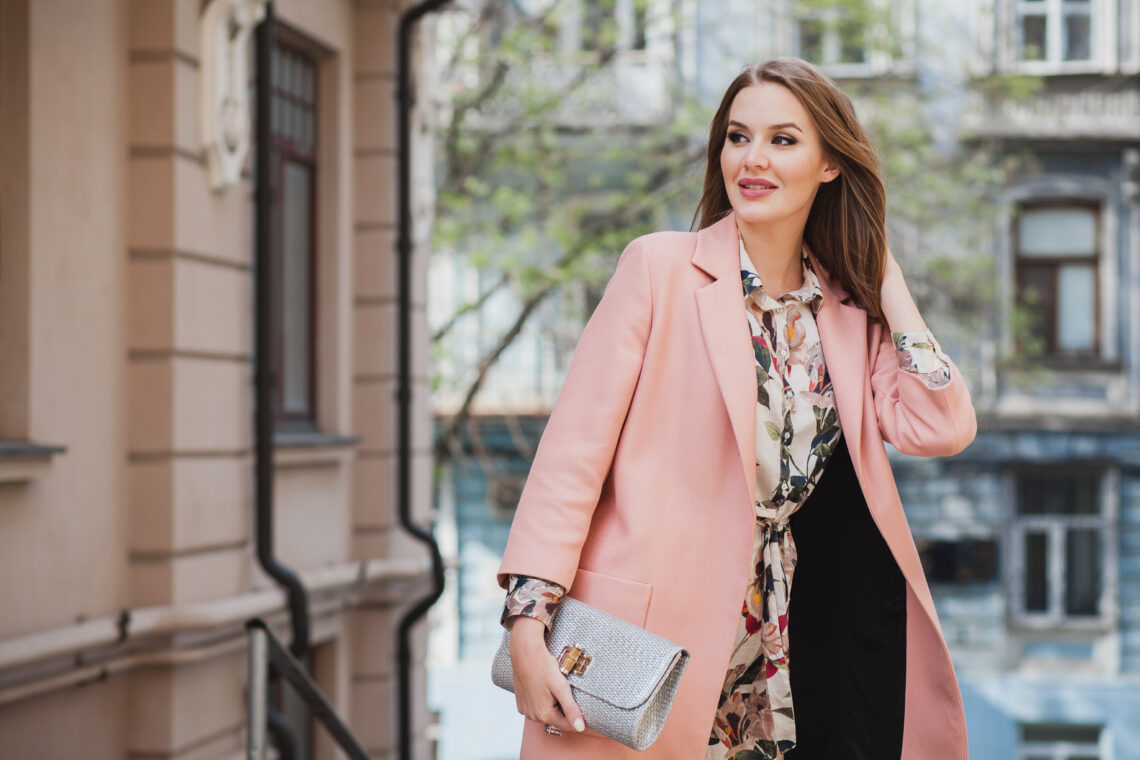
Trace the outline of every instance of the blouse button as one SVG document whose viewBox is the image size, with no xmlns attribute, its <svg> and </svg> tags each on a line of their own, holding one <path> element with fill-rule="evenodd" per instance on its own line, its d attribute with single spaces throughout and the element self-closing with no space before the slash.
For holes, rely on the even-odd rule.
<svg viewBox="0 0 1140 760">
<path fill-rule="evenodd" d="M 785 388 L 784 394 L 786 398 L 790 399 L 794 396 L 794 392 L 791 388 L 787 388 L 786 390 Z"/>
</svg>

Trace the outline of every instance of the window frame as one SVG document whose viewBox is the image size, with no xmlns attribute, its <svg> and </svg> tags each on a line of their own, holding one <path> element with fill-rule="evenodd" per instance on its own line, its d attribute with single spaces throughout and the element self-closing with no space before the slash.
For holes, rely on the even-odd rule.
<svg viewBox="0 0 1140 760">
<path fill-rule="evenodd" d="M 1113 32 L 1117 28 L 1118 10 L 1117 0 L 1089 0 L 1089 55 L 1088 59 L 1068 60 L 1062 59 L 1063 35 L 1061 29 L 1065 15 L 1065 3 L 1072 0 L 1036 0 L 1042 4 L 1046 23 L 1046 47 L 1043 60 L 1021 58 L 1022 15 L 1027 5 L 1031 5 L 1035 0 L 1007 0 L 1002 4 L 1006 18 L 1000 33 L 1002 41 L 1002 62 L 1005 69 L 1029 75 L 1044 75 L 1106 73 L 1116 67 L 1118 51 Z"/>
<path fill-rule="evenodd" d="M 577 0 L 568 8 L 569 12 L 560 32 L 563 50 L 572 54 L 593 55 L 604 49 L 597 44 L 602 30 L 607 28 L 613 32 L 612 48 L 628 59 L 637 60 L 649 55 L 656 46 L 653 36 L 659 0 Z M 613 7 L 603 9 L 597 8 L 598 3 L 610 3 Z M 598 24 L 597 30 L 591 29 L 591 20 Z"/>
<path fill-rule="evenodd" d="M 1009 517 L 1007 521 L 1005 538 L 1009 563 L 1006 577 L 1009 621 L 1011 626 L 1037 633 L 1104 632 L 1111 629 L 1118 616 L 1116 597 L 1117 579 L 1115 533 L 1120 474 L 1118 469 L 1102 463 L 1087 462 L 1076 464 L 1042 463 L 1024 463 L 1013 466 L 1008 474 Z M 1053 476 L 1088 474 L 1091 468 L 1096 471 L 1098 512 L 1094 515 L 1061 514 L 1021 515 L 1019 509 L 1019 480 L 1046 473 Z M 1094 528 L 1098 530 L 1100 575 L 1098 613 L 1094 615 L 1068 615 L 1064 608 L 1066 577 L 1064 535 L 1069 528 Z M 1031 531 L 1046 531 L 1049 538 L 1047 570 L 1050 585 L 1047 611 L 1026 611 L 1025 535 Z"/>
<path fill-rule="evenodd" d="M 864 27 L 864 62 L 845 62 L 829 59 L 812 61 L 833 77 L 856 79 L 887 74 L 906 75 L 913 74 L 915 53 L 916 9 L 913 0 L 891 3 L 884 0 L 864 0 L 871 20 Z M 801 22 L 808 19 L 818 19 L 831 27 L 824 32 L 824 49 L 841 50 L 843 45 L 838 42 L 835 26 L 843 9 L 837 6 L 803 12 L 793 0 L 786 0 L 784 14 L 786 22 L 785 40 L 786 48 L 793 55 L 804 57 L 800 42 Z M 895 36 L 901 41 L 898 51 L 889 51 L 877 43 Z M 887 26 L 893 27 L 893 32 Z"/>
<path fill-rule="evenodd" d="M 810 60 L 802 46 L 802 32 L 803 24 L 808 21 L 817 22 L 822 25 L 821 36 L 821 50 L 823 54 L 813 62 L 831 72 L 846 71 L 861 71 L 870 69 L 873 52 L 868 39 L 873 29 L 865 24 L 862 28 L 863 36 L 861 47 L 863 61 L 846 61 L 842 59 L 843 43 L 840 38 L 839 26 L 845 21 L 843 9 L 835 6 L 808 11 L 797 11 L 793 21 L 794 51 L 797 56 Z"/>
<path fill-rule="evenodd" d="M 1026 269 L 1050 266 L 1054 280 L 1053 293 L 1058 293 L 1056 282 L 1061 267 L 1067 264 L 1091 264 L 1093 268 L 1093 329 L 1092 348 L 1088 351 L 1062 351 L 1057 345 L 1057 329 L 1060 313 L 1058 299 L 1054 299 L 1051 323 L 1047 330 L 1045 351 L 1040 358 L 1047 363 L 1079 363 L 1089 360 L 1098 363 L 1103 360 L 1104 329 L 1102 289 L 1105 235 L 1104 202 L 1089 198 L 1042 197 L 1022 200 L 1016 203 L 1010 218 L 1010 234 L 1014 297 L 1020 303 L 1023 279 Z M 1028 256 L 1021 254 L 1020 235 L 1020 221 L 1025 211 L 1036 211 L 1049 208 L 1064 209 L 1080 208 L 1091 211 L 1095 227 L 1092 253 L 1086 255 L 1074 253 L 1053 255 Z M 1019 354 L 1023 353 L 1018 346 Z"/>
<path fill-rule="evenodd" d="M 285 53 L 303 59 L 310 67 L 312 79 L 312 100 L 305 105 L 311 110 L 313 132 L 309 149 L 285 137 L 272 125 L 274 187 L 273 218 L 274 303 L 275 371 L 277 378 L 275 398 L 275 417 L 279 431 L 314 431 L 318 429 L 318 373 L 319 287 L 318 247 L 320 215 L 318 191 L 320 163 L 320 77 L 321 55 L 313 46 L 285 27 L 277 25 L 273 54 Z M 309 169 L 309 218 L 307 264 L 308 294 L 307 389 L 306 408 L 302 411 L 287 411 L 285 404 L 285 366 L 288 341 L 285 332 L 285 264 L 284 245 L 286 216 L 283 212 L 285 170 L 288 163 L 300 164 Z M 274 82 L 271 93 L 273 98 L 297 99 Z"/>
</svg>

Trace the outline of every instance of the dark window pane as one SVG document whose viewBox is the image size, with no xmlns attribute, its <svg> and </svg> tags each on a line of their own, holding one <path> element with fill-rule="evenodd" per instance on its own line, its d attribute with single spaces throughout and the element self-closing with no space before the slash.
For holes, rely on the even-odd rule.
<svg viewBox="0 0 1140 760">
<path fill-rule="evenodd" d="M 864 63 L 866 59 L 865 30 L 862 22 L 856 19 L 841 19 L 837 27 L 840 44 L 840 63 Z"/>
<path fill-rule="evenodd" d="M 1073 515 L 1099 515 L 1099 473 L 1058 473 L 1043 471 L 1022 473 L 1018 478 L 1018 512 L 1024 515 L 1068 514 Z"/>
<path fill-rule="evenodd" d="M 1032 743 L 1057 743 L 1062 742 L 1080 744 L 1094 744 L 1099 742 L 1101 727 L 1096 725 L 1060 724 L 1021 724 L 1021 737 L 1023 742 Z"/>
<path fill-rule="evenodd" d="M 1029 322 L 1029 335 L 1044 342 L 1045 346 L 1051 349 L 1054 343 L 1054 332 L 1056 301 L 1055 285 L 1056 277 L 1055 266 L 1048 264 L 1030 264 L 1023 262 L 1019 265 L 1018 278 L 1019 301 L 1025 306 Z"/>
<path fill-rule="evenodd" d="M 304 118 L 302 136 L 301 142 L 303 147 L 308 150 L 313 150 L 315 145 L 314 114 L 312 110 L 306 110 Z"/>
<path fill-rule="evenodd" d="M 282 62 L 281 61 L 282 55 L 279 49 L 274 48 L 271 52 L 271 82 L 274 87 L 280 86 L 282 76 L 281 71 Z"/>
<path fill-rule="evenodd" d="M 307 103 L 311 103 L 313 99 L 313 95 L 314 73 L 312 65 L 307 62 L 304 68 L 304 73 L 302 89 L 300 94 Z"/>
<path fill-rule="evenodd" d="M 1021 43 L 1020 56 L 1022 60 L 1044 60 L 1046 56 L 1046 17 L 1042 15 L 1024 15 L 1021 20 Z"/>
<path fill-rule="evenodd" d="M 964 539 L 956 541 L 919 540 L 917 544 L 924 571 L 930 582 L 947 583 L 962 583 L 994 580 L 997 576 L 997 542 L 992 539 Z"/>
<path fill-rule="evenodd" d="M 1048 607 L 1049 588 L 1048 583 L 1048 562 L 1047 551 L 1048 537 L 1046 533 L 1032 532 L 1026 532 L 1025 538 L 1024 552 L 1025 556 L 1025 611 L 1046 611 Z"/>
<path fill-rule="evenodd" d="M 1090 40 L 1090 16 L 1082 13 L 1074 13 L 1065 16 L 1064 30 L 1065 34 L 1064 60 L 1089 60 L 1091 51 Z"/>
<path fill-rule="evenodd" d="M 286 75 L 283 87 L 288 93 L 295 93 L 298 87 L 299 62 L 296 56 L 291 53 L 286 53 L 286 61 L 287 63 L 285 71 Z"/>
<path fill-rule="evenodd" d="M 312 186 L 311 169 L 305 165 L 289 161 L 284 166 L 282 194 L 283 232 L 281 243 L 282 253 L 282 329 L 281 386 L 282 408 L 287 415 L 310 415 L 310 378 L 312 336 L 311 332 Z"/>
<path fill-rule="evenodd" d="M 614 31 L 614 0 L 584 0 L 584 17 L 582 21 L 582 50 L 593 51 L 612 46 Z"/>
<path fill-rule="evenodd" d="M 292 140 L 300 147 L 302 146 L 303 136 L 303 124 L 305 112 L 300 105 L 294 103 L 292 106 L 292 123 L 291 130 Z"/>
<path fill-rule="evenodd" d="M 645 50 L 647 46 L 648 10 L 648 0 L 635 0 L 634 5 L 634 38 L 632 42 L 632 48 L 636 50 Z"/>
<path fill-rule="evenodd" d="M 799 56 L 818 64 L 823 62 L 823 42 L 825 29 L 822 21 L 817 19 L 801 19 L 799 23 Z"/>
<path fill-rule="evenodd" d="M 1099 533 L 1096 529 L 1069 529 L 1066 538 L 1066 564 L 1065 611 L 1071 615 L 1095 615 L 1099 614 L 1100 576 Z"/>
<path fill-rule="evenodd" d="M 271 130 L 274 135 L 280 134 L 283 128 L 283 123 L 282 110 L 283 106 L 281 97 L 277 95 L 273 95 L 271 99 Z"/>
</svg>

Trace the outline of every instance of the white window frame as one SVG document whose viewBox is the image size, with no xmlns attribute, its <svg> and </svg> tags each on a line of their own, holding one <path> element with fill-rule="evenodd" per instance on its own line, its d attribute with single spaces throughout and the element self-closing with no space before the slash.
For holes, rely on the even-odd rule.
<svg viewBox="0 0 1140 760">
<path fill-rule="evenodd" d="M 1111 629 L 1117 619 L 1117 554 L 1114 527 L 1117 521 L 1120 474 L 1118 469 L 1109 467 L 1099 468 L 1098 499 L 1099 513 L 1095 515 L 1020 515 L 1019 510 L 1018 480 L 1032 474 L 1033 469 L 1044 470 L 1046 465 L 1037 464 L 1013 470 L 1009 475 L 1008 488 L 1010 510 L 1006 540 L 1009 557 L 1008 590 L 1010 623 L 1016 627 L 1037 632 L 1104 632 Z M 1100 585 L 1099 614 L 1094 616 L 1072 616 L 1065 613 L 1064 608 L 1066 570 L 1064 552 L 1065 531 L 1071 528 L 1095 528 L 1099 531 L 1100 561 Z M 1046 612 L 1030 612 L 1025 610 L 1025 536 L 1028 531 L 1045 532 L 1048 537 L 1049 604 Z"/>
<path fill-rule="evenodd" d="M 1096 757 L 1100 760 L 1107 760 L 1107 755 L 1102 752 L 1100 745 L 1104 741 L 1105 732 L 1102 726 L 1100 732 L 1101 742 L 1096 743 L 1088 742 L 1059 741 L 1041 742 L 1023 742 L 1019 740 L 1018 751 L 1018 760 L 1031 760 L 1031 758 L 1045 757 L 1051 760 L 1067 760 L 1071 757 L 1078 756 Z"/>
<path fill-rule="evenodd" d="M 645 0 L 645 47 L 635 49 L 636 33 L 636 5 L 639 0 L 612 0 L 614 6 L 613 11 L 616 30 L 615 48 L 626 58 L 653 55 L 660 57 L 664 51 L 661 46 L 668 44 L 670 26 L 666 23 L 669 11 L 660 0 Z M 584 32 L 589 3 L 598 0 L 575 0 L 565 6 L 566 13 L 560 26 L 560 45 L 564 53 L 583 52 L 594 52 L 585 46 Z"/>
<path fill-rule="evenodd" d="M 1065 0 L 1039 0 L 1045 5 L 1046 27 L 1046 47 L 1044 60 L 1024 60 L 1020 58 L 1021 13 L 1038 5 L 1028 0 L 1004 0 L 1004 19 L 1000 21 L 1001 38 L 1003 42 L 1000 59 L 1004 69 L 1032 75 L 1078 74 L 1087 73 L 1109 73 L 1117 68 L 1118 60 L 1117 28 L 1119 16 L 1117 0 L 1090 0 L 1090 28 L 1089 35 L 1090 57 L 1085 60 L 1066 61 L 1062 59 L 1062 26 Z"/>
<path fill-rule="evenodd" d="M 889 12 L 891 22 L 899 27 L 893 31 L 903 40 L 901 57 L 895 57 L 874 42 L 887 38 L 891 30 L 884 29 L 882 24 L 870 24 L 864 31 L 865 60 L 861 62 L 840 62 L 839 57 L 841 45 L 833 25 L 842 9 L 838 7 L 826 8 L 804 13 L 793 0 L 786 4 L 784 16 L 786 20 L 786 49 L 794 55 L 803 56 L 800 46 L 800 22 L 807 19 L 821 20 L 832 27 L 825 31 L 823 46 L 825 52 L 824 60 L 814 61 L 830 75 L 836 78 L 861 78 L 889 73 L 902 74 L 913 68 L 915 31 L 915 8 L 913 0 L 904 0 L 892 3 L 887 0 L 865 0 L 875 12 Z"/>
</svg>

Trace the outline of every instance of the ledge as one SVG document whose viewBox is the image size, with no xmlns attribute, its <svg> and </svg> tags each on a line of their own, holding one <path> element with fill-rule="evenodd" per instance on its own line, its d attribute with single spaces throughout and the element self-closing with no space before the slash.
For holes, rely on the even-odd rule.
<svg viewBox="0 0 1140 760">
<path fill-rule="evenodd" d="M 15 483 L 31 481 L 46 474 L 50 467 L 52 457 L 67 452 L 64 446 L 40 444 L 24 440 L 0 440 L 0 483 Z"/>
<path fill-rule="evenodd" d="M 286 623 L 287 598 L 281 589 L 268 585 L 228 597 L 181 605 L 126 609 L 114 613 L 8 639 L 0 639 L 0 706 L 60 689 L 86 684 L 137 668 L 198 662 L 246 650 L 241 624 L 252 617 L 272 617 Z M 426 558 L 356 560 L 300 572 L 300 580 L 313 599 L 318 599 L 311 612 L 315 620 L 370 603 L 371 594 L 388 586 L 431 577 L 431 562 Z M 405 592 L 399 600 L 410 598 Z"/>
<path fill-rule="evenodd" d="M 275 453 L 274 462 L 277 467 L 297 467 L 339 465 L 350 455 L 354 453 L 360 441 L 360 437 L 301 430 L 303 431 L 278 431 L 274 437 Z"/>
</svg>

